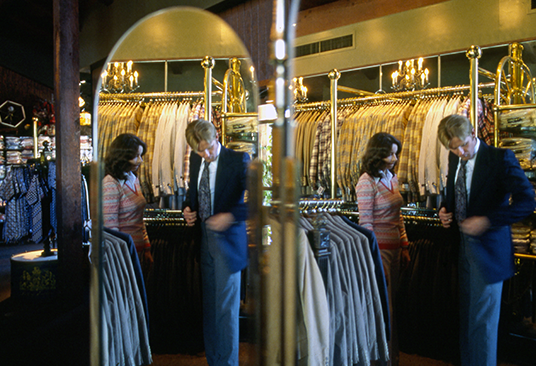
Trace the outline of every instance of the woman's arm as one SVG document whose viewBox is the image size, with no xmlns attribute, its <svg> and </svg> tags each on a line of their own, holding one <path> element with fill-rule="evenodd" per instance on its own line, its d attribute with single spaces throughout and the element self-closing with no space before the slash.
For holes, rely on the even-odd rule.
<svg viewBox="0 0 536 366">
<path fill-rule="evenodd" d="M 359 224 L 364 227 L 370 230 L 374 231 L 374 205 L 375 197 L 377 189 L 375 182 L 367 175 L 362 175 L 360 178 L 356 187 L 357 200 L 359 213 Z"/>
<path fill-rule="evenodd" d="M 114 179 L 108 179 L 103 179 L 103 214 L 104 226 L 110 229 L 119 230 L 119 210 L 121 194 L 120 189 L 120 183 Z"/>
</svg>

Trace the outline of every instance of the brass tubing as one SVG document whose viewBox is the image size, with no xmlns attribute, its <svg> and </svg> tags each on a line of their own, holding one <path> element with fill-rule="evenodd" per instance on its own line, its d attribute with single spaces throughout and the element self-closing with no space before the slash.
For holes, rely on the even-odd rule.
<svg viewBox="0 0 536 366">
<path fill-rule="evenodd" d="M 336 153 L 337 131 L 337 88 L 337 82 L 340 77 L 340 73 L 334 68 L 328 75 L 330 79 L 331 113 L 331 168 L 330 181 L 331 179 L 330 195 L 332 199 L 336 199 Z"/>
<path fill-rule="evenodd" d="M 169 67 L 167 59 L 164 63 L 164 92 L 167 92 L 168 90 L 168 65 Z"/>
<path fill-rule="evenodd" d="M 520 258 L 533 260 L 536 261 L 536 255 L 527 254 L 519 253 L 514 253 L 514 255 L 516 258 Z"/>
<path fill-rule="evenodd" d="M 215 86 L 220 90 L 222 91 L 223 89 L 223 84 L 216 79 L 217 78 L 212 77 L 212 81 Z"/>
<path fill-rule="evenodd" d="M 518 43 L 514 43 L 509 46 L 511 59 L 510 65 L 511 69 L 511 81 L 513 92 L 513 104 L 523 104 L 524 102 L 520 90 L 523 82 L 522 61 L 522 56 L 523 46 Z"/>
<path fill-rule="evenodd" d="M 205 71 L 204 84 L 205 107 L 204 118 L 207 121 L 211 122 L 211 116 L 212 102 L 211 98 L 212 92 L 212 69 L 215 63 L 213 58 L 209 56 L 206 56 L 201 63 L 201 64 Z M 225 141 L 224 136 L 224 131 L 222 128 L 222 141 Z"/>
<path fill-rule="evenodd" d="M 375 95 L 375 93 L 361 90 L 352 88 L 350 87 L 342 86 L 338 85 L 337 88 L 338 91 L 355 94 L 359 95 L 368 96 Z"/>
<path fill-rule="evenodd" d="M 517 105 L 498 105 L 493 108 L 500 111 L 506 110 L 510 110 L 527 109 L 536 108 L 536 104 L 521 104 Z"/>
<path fill-rule="evenodd" d="M 39 158 L 38 153 L 38 144 L 37 125 L 38 119 L 39 118 L 36 117 L 32 118 L 33 124 L 33 150 L 34 158 L 37 159 Z"/>
<path fill-rule="evenodd" d="M 484 76 L 490 79 L 490 80 L 494 80 L 496 79 L 496 75 L 489 71 L 482 68 L 483 67 L 478 67 L 478 70 L 479 74 Z"/>
<path fill-rule="evenodd" d="M 470 111 L 470 117 L 471 123 L 476 132 L 478 131 L 477 126 L 477 121 L 478 117 L 477 113 L 478 83 L 478 60 L 481 56 L 482 53 L 480 47 L 472 45 L 465 55 L 471 60 L 470 69 L 470 104 L 471 102 Z"/>
<path fill-rule="evenodd" d="M 278 208 L 281 232 L 273 236 L 271 252 L 275 258 L 281 258 L 281 280 L 277 283 L 269 283 L 277 289 L 276 294 L 270 294 L 268 305 L 277 306 L 280 314 L 278 318 L 271 318 L 269 312 L 261 323 L 268 324 L 264 321 L 278 322 L 281 330 L 276 334 L 280 347 L 280 355 L 279 359 L 282 366 L 294 366 L 296 361 L 297 303 L 296 289 L 297 283 L 297 260 L 296 253 L 297 231 L 297 198 L 292 192 L 292 186 L 296 186 L 297 169 L 292 146 L 293 142 L 291 138 L 293 126 L 290 114 L 291 101 L 289 88 L 292 65 L 288 62 L 292 57 L 293 29 L 288 27 L 297 17 L 297 12 L 299 5 L 299 0 L 290 1 L 290 14 L 287 20 L 287 0 L 273 0 L 273 22 L 271 32 L 271 57 L 274 67 L 274 103 L 277 113 L 277 118 L 273 125 L 273 144 L 274 202 L 274 208 Z M 269 339 L 271 333 L 270 328 L 261 330 L 261 351 L 266 351 L 264 340 Z M 266 359 L 262 359 L 262 366 L 266 365 Z"/>
<path fill-rule="evenodd" d="M 497 67 L 496 76 L 496 82 L 494 92 L 495 103 L 494 114 L 494 146 L 497 147 L 499 143 L 498 138 L 499 130 L 498 132 L 499 109 L 501 102 L 501 88 L 503 77 L 502 70 L 505 63 L 509 61 L 509 56 L 504 56 L 500 61 Z"/>
<path fill-rule="evenodd" d="M 228 113 L 222 113 L 222 118 L 244 117 L 257 117 L 259 113 L 255 112 L 251 112 L 237 113 L 226 112 Z"/>
</svg>

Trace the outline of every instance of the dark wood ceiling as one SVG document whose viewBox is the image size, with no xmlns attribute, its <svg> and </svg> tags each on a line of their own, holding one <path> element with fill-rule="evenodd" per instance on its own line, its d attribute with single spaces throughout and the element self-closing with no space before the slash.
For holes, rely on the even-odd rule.
<svg viewBox="0 0 536 366">
<path fill-rule="evenodd" d="M 2 21 L 0 21 L 0 39 L 8 39 L 14 42 L 41 49 L 51 49 L 53 38 L 53 0 L 0 0 L 0 14 L 2 14 Z M 79 4 L 80 24 L 82 28 L 87 14 L 96 3 L 102 3 L 106 5 L 112 4 L 114 0 L 78 0 Z M 300 3 L 300 10 L 305 10 L 336 1 L 337 0 L 302 0 Z M 228 7 L 241 2 L 245 2 L 245 0 L 224 0 L 219 7 Z"/>
<path fill-rule="evenodd" d="M 0 24 L 0 65 L 34 80 L 49 86 L 53 85 L 52 75 L 45 71 L 53 68 L 53 6 L 54 0 L 0 0 L 0 13 L 2 17 Z M 84 28 L 84 23 L 94 7 L 111 6 L 115 0 L 78 0 L 80 30 Z M 244 3 L 249 0 L 225 0 L 208 10 L 218 14 L 230 8 Z M 337 1 L 338 0 L 300 0 L 300 11 L 306 10 Z M 191 0 L 192 5 L 197 3 L 196 0 Z"/>
</svg>

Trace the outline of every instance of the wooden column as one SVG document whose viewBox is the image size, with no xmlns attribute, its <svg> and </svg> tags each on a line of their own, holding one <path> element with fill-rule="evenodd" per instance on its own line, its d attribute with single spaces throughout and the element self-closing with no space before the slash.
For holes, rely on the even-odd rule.
<svg viewBox="0 0 536 366">
<path fill-rule="evenodd" d="M 54 0 L 54 85 L 56 122 L 57 206 L 58 232 L 57 231 L 59 271 L 58 285 L 63 298 L 75 301 L 81 298 L 86 280 L 84 276 L 85 261 L 82 246 L 81 186 L 80 147 L 80 115 L 78 102 L 79 94 L 79 13 L 78 0 Z"/>
</svg>

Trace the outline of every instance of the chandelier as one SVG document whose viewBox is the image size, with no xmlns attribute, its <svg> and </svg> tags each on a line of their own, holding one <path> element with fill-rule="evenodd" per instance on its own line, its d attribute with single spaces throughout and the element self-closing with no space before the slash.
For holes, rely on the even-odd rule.
<svg viewBox="0 0 536 366">
<path fill-rule="evenodd" d="M 398 61 L 399 69 L 391 74 L 392 80 L 392 84 L 391 88 L 396 91 L 402 91 L 422 89 L 426 88 L 429 84 L 428 80 L 429 70 L 426 68 L 423 69 L 423 58 L 419 58 L 417 61 L 417 69 L 415 66 L 415 59 L 407 60 L 404 64 L 403 61 Z"/>
<path fill-rule="evenodd" d="M 125 63 L 121 62 L 108 63 L 107 68 L 102 74 L 102 84 L 101 91 L 109 93 L 129 93 L 139 88 L 138 79 L 139 75 L 137 71 L 133 71 L 133 61 L 129 61 Z"/>
</svg>

